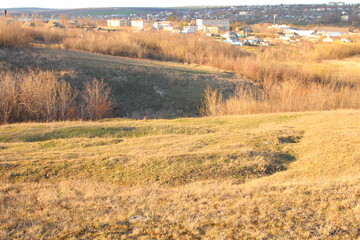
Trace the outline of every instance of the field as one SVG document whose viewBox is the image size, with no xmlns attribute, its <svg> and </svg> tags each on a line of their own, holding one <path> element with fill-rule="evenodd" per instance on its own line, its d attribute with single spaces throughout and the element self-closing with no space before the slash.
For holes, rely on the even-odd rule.
<svg viewBox="0 0 360 240">
<path fill-rule="evenodd" d="M 58 29 L 38 22 L 32 27 L 0 18 L 0 239 L 167 239 L 229 240 L 248 239 L 360 239 L 360 109 L 360 42 L 326 44 L 304 43 L 303 47 L 286 46 L 237 48 L 198 34 L 175 34 L 158 31 L 134 31 L 123 29 L 113 31 L 73 28 Z"/>
<path fill-rule="evenodd" d="M 0 126 L 0 239 L 358 239 L 360 235 L 360 175 L 360 141 L 360 112 L 355 109 L 322 112 L 287 113 L 160 120 L 107 119 L 91 122 L 25 123 Z"/>
</svg>

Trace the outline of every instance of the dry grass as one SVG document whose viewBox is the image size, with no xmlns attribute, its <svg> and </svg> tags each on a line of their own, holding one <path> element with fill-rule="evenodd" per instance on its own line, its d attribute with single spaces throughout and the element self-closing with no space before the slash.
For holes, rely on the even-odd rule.
<svg viewBox="0 0 360 240">
<path fill-rule="evenodd" d="M 17 22 L 12 22 L 14 23 L 8 22 L 2 18 L 0 18 L 0 47 L 10 47 L 27 46 L 31 40 L 31 38 L 29 34 L 29 30 L 23 29 L 22 30 L 21 23 Z"/>
<path fill-rule="evenodd" d="M 359 165 L 359 111 L 334 111 L 328 112 L 298 113 L 168 120 L 145 120 L 141 121 L 117 120 L 90 123 L 70 122 L 43 124 L 20 124 L 0 126 L 0 165 L 2 174 L 0 180 L 0 238 L 7 239 L 222 239 L 359 239 L 360 214 Z M 273 170 L 257 174 L 248 169 L 266 168 Z"/>
<path fill-rule="evenodd" d="M 356 55 L 359 55 L 360 51 L 360 42 L 354 42 L 356 43 L 348 44 L 341 43 L 327 44 L 320 44 L 315 47 L 314 52 L 314 58 L 318 60 L 335 59 L 342 59 Z"/>
<path fill-rule="evenodd" d="M 205 116 L 233 115 L 244 114 L 269 113 L 274 112 L 284 112 L 321 111 L 340 109 L 360 109 L 360 91 L 358 87 L 350 86 L 340 86 L 332 84 L 326 84 L 314 83 L 306 84 L 295 81 L 285 81 L 278 84 L 274 84 L 264 87 L 260 86 L 240 87 L 235 91 L 234 95 L 224 100 L 220 93 L 216 90 L 207 89 L 204 94 L 203 106 L 200 109 L 200 113 Z"/>
<path fill-rule="evenodd" d="M 45 122 L 70 120 L 79 119 L 87 119 L 96 120 L 110 115 L 113 108 L 113 104 L 110 94 L 110 89 L 103 81 L 99 81 L 95 79 L 84 83 L 84 89 L 80 92 L 73 89 L 67 81 L 63 80 L 59 80 L 56 72 L 50 71 L 33 70 L 29 69 L 25 71 L 20 70 L 14 71 L 7 70 L 5 71 L 0 71 L 0 123 L 24 122 L 29 121 Z"/>
<path fill-rule="evenodd" d="M 230 114 L 286 111 L 321 110 L 344 108 L 358 108 L 358 96 L 360 77 L 358 68 L 353 68 L 346 71 L 328 64 L 328 59 L 343 59 L 360 54 L 359 42 L 342 44 L 338 43 L 330 44 L 324 44 L 304 43 L 302 47 L 282 46 L 266 48 L 259 47 L 256 53 L 248 54 L 240 48 L 221 43 L 200 35 L 178 35 L 161 31 L 135 32 L 125 30 L 110 32 L 85 31 L 78 29 L 66 29 L 51 30 L 41 27 L 27 29 L 23 32 L 28 32 L 31 37 L 29 41 L 59 44 L 68 49 L 76 49 L 96 53 L 118 56 L 153 59 L 164 61 L 175 61 L 183 63 L 192 63 L 206 65 L 237 73 L 260 84 L 264 90 L 263 97 L 260 101 L 243 93 L 234 93 L 234 97 L 225 100 L 226 106 L 221 107 L 217 114 Z M 254 91 L 251 95 L 258 95 Z"/>
<path fill-rule="evenodd" d="M 202 35 L 185 35 L 173 34 L 168 32 L 158 31 L 138 32 L 124 31 L 108 32 L 84 32 L 77 36 L 70 38 L 66 38 L 63 42 L 66 49 L 75 49 L 98 53 L 106 54 L 116 56 L 123 56 L 127 57 L 153 59 L 165 61 L 176 61 L 184 63 L 193 63 L 214 66 L 226 59 L 233 59 L 245 54 L 240 50 L 205 37 Z"/>
</svg>

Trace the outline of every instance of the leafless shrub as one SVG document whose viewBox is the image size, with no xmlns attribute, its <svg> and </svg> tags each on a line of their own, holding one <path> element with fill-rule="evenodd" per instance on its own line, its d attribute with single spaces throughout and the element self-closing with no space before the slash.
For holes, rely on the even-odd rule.
<svg viewBox="0 0 360 240">
<path fill-rule="evenodd" d="M 81 96 L 83 101 L 83 118 L 85 119 L 96 120 L 104 117 L 109 116 L 114 105 L 111 99 L 110 94 L 110 89 L 107 84 L 105 84 L 102 80 L 100 81 L 94 78 L 91 82 L 85 82 L 83 91 Z"/>
<path fill-rule="evenodd" d="M 2 73 L 0 79 L 0 123 L 22 122 L 30 121 L 45 122 L 70 120 L 83 118 L 92 120 L 101 118 L 110 115 L 113 104 L 110 98 L 110 88 L 102 81 L 95 80 L 85 83 L 85 88 L 78 98 L 78 92 L 71 87 L 70 84 L 63 80 L 59 81 L 55 73 L 50 71 L 31 70 L 14 72 L 7 71 Z"/>
<path fill-rule="evenodd" d="M 20 112 L 25 121 L 54 121 L 56 118 L 56 106 L 57 96 L 56 87 L 57 81 L 56 77 L 53 72 L 34 71 L 30 70 L 27 74 L 22 72 L 22 77 L 21 82 L 19 85 L 19 102 Z"/>
<path fill-rule="evenodd" d="M 222 94 L 217 90 L 215 88 L 215 90 L 208 86 L 205 90 L 204 93 L 204 98 L 202 101 L 202 105 L 199 110 L 200 114 L 204 116 L 212 116 L 221 115 L 221 107 L 223 104 L 222 98 L 223 98 Z"/>
<path fill-rule="evenodd" d="M 78 111 L 75 106 L 75 103 L 77 95 L 77 91 L 73 90 L 70 85 L 70 84 L 62 80 L 56 85 L 57 95 L 57 120 L 63 121 L 66 120 L 73 119 L 77 117 L 77 113 Z"/>
</svg>

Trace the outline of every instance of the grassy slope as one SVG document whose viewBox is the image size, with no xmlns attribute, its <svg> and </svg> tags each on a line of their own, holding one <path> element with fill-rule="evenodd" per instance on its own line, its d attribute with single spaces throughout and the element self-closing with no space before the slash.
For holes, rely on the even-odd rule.
<svg viewBox="0 0 360 240">
<path fill-rule="evenodd" d="M 207 85 L 222 89 L 225 95 L 230 93 L 235 87 L 234 82 L 245 81 L 244 79 L 239 79 L 235 74 L 223 72 L 209 67 L 196 66 L 145 60 L 139 60 L 117 57 L 108 56 L 77 51 L 69 51 L 53 49 L 35 48 L 31 49 L 0 49 L 0 67 L 17 67 L 25 69 L 38 67 L 42 70 L 52 70 L 57 72 L 63 78 L 71 82 L 73 86 L 81 88 L 84 81 L 88 81 L 94 78 L 102 79 L 111 86 L 113 95 L 118 107 L 116 111 L 116 116 L 125 116 L 133 118 L 141 118 L 145 116 L 152 118 L 188 116 L 193 116 L 197 114 L 197 108 L 200 104 L 203 96 L 203 92 Z"/>
<path fill-rule="evenodd" d="M 119 119 L 94 122 L 68 122 L 41 124 L 17 124 L 0 126 L 0 238 L 36 239 L 43 238 L 68 239 L 283 239 L 356 239 L 360 237 L 360 153 L 360 122 L 360 111 L 344 111 L 294 113 L 167 120 L 136 120 Z"/>
</svg>

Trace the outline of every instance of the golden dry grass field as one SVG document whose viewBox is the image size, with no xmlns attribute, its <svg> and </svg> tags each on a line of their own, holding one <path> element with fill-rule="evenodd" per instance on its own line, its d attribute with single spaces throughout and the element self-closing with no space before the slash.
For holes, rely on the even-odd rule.
<svg viewBox="0 0 360 240">
<path fill-rule="evenodd" d="M 171 120 L 144 120 L 112 119 L 90 122 L 27 123 L 0 126 L 0 239 L 360 239 L 360 110 L 339 110 L 322 112 L 286 113 L 177 119 Z"/>
</svg>

